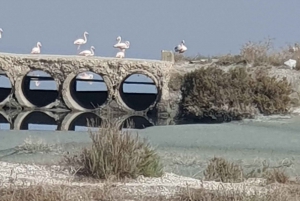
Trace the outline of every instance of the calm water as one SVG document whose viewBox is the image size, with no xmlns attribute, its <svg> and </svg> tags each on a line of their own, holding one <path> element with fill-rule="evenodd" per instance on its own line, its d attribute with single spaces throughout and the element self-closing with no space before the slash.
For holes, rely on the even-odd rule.
<svg viewBox="0 0 300 201">
<path fill-rule="evenodd" d="M 131 115 L 118 116 L 113 118 L 109 118 L 105 116 L 90 112 L 78 112 L 60 113 L 41 111 L 30 111 L 16 112 L 0 111 L 0 130 L 28 130 L 51 131 L 88 131 L 88 122 L 96 129 L 103 122 L 113 122 L 116 127 L 123 128 L 128 128 L 128 122 L 132 123 L 131 127 L 137 129 L 142 129 L 153 126 L 157 125 L 157 119 L 153 116 L 129 116 Z"/>
</svg>

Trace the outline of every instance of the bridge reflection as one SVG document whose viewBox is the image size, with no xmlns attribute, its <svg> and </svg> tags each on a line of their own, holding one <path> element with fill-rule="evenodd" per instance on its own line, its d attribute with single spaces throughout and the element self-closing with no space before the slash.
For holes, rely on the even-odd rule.
<svg viewBox="0 0 300 201">
<path fill-rule="evenodd" d="M 153 126 L 157 126 L 157 119 L 153 117 L 145 115 L 146 116 L 134 115 L 126 115 L 114 117 L 114 118 L 102 115 L 92 112 L 82 112 L 60 113 L 45 111 L 34 111 L 10 112 L 0 111 L 0 130 L 29 130 L 52 131 L 86 131 L 89 129 L 98 129 L 102 123 L 106 122 L 113 123 L 117 128 L 122 129 L 142 129 Z"/>
</svg>

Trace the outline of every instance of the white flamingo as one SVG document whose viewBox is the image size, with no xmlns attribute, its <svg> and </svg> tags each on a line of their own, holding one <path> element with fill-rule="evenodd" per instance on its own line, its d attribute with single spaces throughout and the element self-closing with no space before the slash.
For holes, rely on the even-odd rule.
<svg viewBox="0 0 300 201">
<path fill-rule="evenodd" d="M 77 78 L 82 79 L 93 79 L 93 74 L 89 74 L 85 72 L 80 74 L 77 76 Z M 87 82 L 91 85 L 93 83 L 91 82 Z"/>
<path fill-rule="evenodd" d="M 2 38 L 2 35 L 3 31 L 0 27 L 0 38 Z"/>
<path fill-rule="evenodd" d="M 40 81 L 36 80 L 34 82 L 37 87 L 40 85 Z M 37 74 L 37 75 L 34 73 L 31 75 L 39 77 L 41 75 Z M 35 79 L 37 78 L 32 78 Z"/>
<path fill-rule="evenodd" d="M 121 40 L 121 36 L 118 36 L 116 40 L 118 41 L 114 46 L 114 48 L 119 48 L 121 50 L 125 49 L 129 49 L 130 46 L 130 42 L 128 41 L 126 41 L 122 43 Z"/>
<path fill-rule="evenodd" d="M 116 58 L 124 58 L 125 56 L 125 49 L 124 49 L 120 51 L 116 54 Z"/>
<path fill-rule="evenodd" d="M 186 45 L 185 47 L 185 42 L 183 39 L 180 44 L 174 48 L 175 50 L 175 52 L 184 53 L 187 49 Z"/>
<path fill-rule="evenodd" d="M 91 46 L 90 50 L 85 50 L 79 53 L 79 55 L 84 56 L 93 56 L 94 54 L 95 47 L 93 46 Z"/>
<path fill-rule="evenodd" d="M 41 44 L 40 42 L 37 42 L 37 46 L 33 48 L 32 49 L 31 54 L 40 54 L 42 45 Z"/>
<path fill-rule="evenodd" d="M 74 41 L 74 45 L 78 45 L 77 51 L 78 50 L 79 50 L 81 45 L 85 44 L 87 41 L 87 36 L 85 36 L 89 34 L 89 33 L 85 31 L 83 35 L 84 35 L 84 39 L 78 39 Z"/>
</svg>

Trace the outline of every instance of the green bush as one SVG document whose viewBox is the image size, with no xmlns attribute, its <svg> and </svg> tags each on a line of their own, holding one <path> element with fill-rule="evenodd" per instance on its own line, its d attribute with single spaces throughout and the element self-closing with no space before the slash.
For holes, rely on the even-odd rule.
<svg viewBox="0 0 300 201">
<path fill-rule="evenodd" d="M 261 74 L 257 78 L 253 78 L 245 69 L 244 67 L 239 67 L 233 68 L 227 72 L 217 67 L 210 67 L 206 68 L 201 68 L 185 74 L 183 81 L 182 92 L 181 113 L 186 116 L 192 116 L 201 118 L 208 111 L 212 110 L 219 111 L 223 111 L 231 113 L 235 116 L 249 114 L 249 107 L 256 106 L 262 114 L 266 115 L 287 113 L 290 106 L 290 100 L 289 96 L 292 92 L 291 87 L 285 79 L 278 81 L 276 78 Z"/>
<path fill-rule="evenodd" d="M 92 177 L 98 179 L 102 179 L 115 178 L 119 179 L 126 178 L 135 178 L 141 175 L 148 177 L 157 177 L 162 175 L 162 168 L 159 157 L 154 150 L 146 140 L 141 140 L 137 133 L 135 137 L 130 131 L 121 132 L 118 128 L 114 127 L 110 124 L 101 127 L 98 132 L 90 132 L 90 136 L 92 140 L 92 146 L 89 148 L 85 148 L 80 155 L 68 156 L 65 157 L 65 162 L 76 169 L 78 169 L 77 174 Z"/>
</svg>

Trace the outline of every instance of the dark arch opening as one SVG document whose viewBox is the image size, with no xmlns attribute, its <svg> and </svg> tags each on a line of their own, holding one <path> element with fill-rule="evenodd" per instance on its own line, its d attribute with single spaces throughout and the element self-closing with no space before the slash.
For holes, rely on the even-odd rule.
<svg viewBox="0 0 300 201">
<path fill-rule="evenodd" d="M 143 129 L 148 127 L 155 126 L 145 118 L 141 116 L 132 116 L 128 118 L 122 123 L 121 128 L 128 129 L 126 128 L 137 129 Z"/>
<path fill-rule="evenodd" d="M 124 103 L 130 108 L 136 111 L 141 111 L 146 109 L 150 106 L 157 100 L 158 94 L 158 90 L 153 80 L 147 76 L 142 74 L 133 74 L 129 76 L 121 83 L 121 85 L 119 89 L 120 95 Z"/>
<path fill-rule="evenodd" d="M 36 71 L 32 71 L 27 74 L 23 79 L 22 84 L 22 90 L 25 97 L 29 102 L 37 107 L 43 107 L 53 102 L 58 98 L 59 94 L 58 89 L 58 85 L 51 76 L 47 73 L 43 71 L 38 70 Z"/>
<path fill-rule="evenodd" d="M 9 78 L 8 78 L 6 74 L 0 74 L 0 102 L 3 102 L 11 93 L 12 89 L 12 85 Z"/>
<path fill-rule="evenodd" d="M 0 116 L 0 130 L 8 130 L 12 129 L 11 126 L 10 122 L 8 122 L 8 121 L 1 113 Z"/>
<path fill-rule="evenodd" d="M 85 72 L 83 72 L 77 75 L 70 83 L 70 92 L 73 99 L 82 107 L 86 109 L 94 109 L 104 104 L 107 100 L 108 96 L 108 92 L 107 87 L 102 77 L 99 75 L 89 71 Z"/>
<path fill-rule="evenodd" d="M 20 130 L 51 130 L 53 131 L 57 130 L 58 126 L 57 123 L 54 118 L 50 117 L 50 116 L 43 112 L 38 111 L 34 111 L 34 112 L 29 113 L 23 120 L 20 125 Z"/>
<path fill-rule="evenodd" d="M 86 131 L 88 128 L 88 124 L 91 123 L 91 128 L 99 128 L 101 124 L 102 121 L 100 117 L 95 114 L 91 112 L 85 112 L 87 113 L 83 113 L 74 118 L 70 124 L 68 130 L 73 131 Z"/>
</svg>

